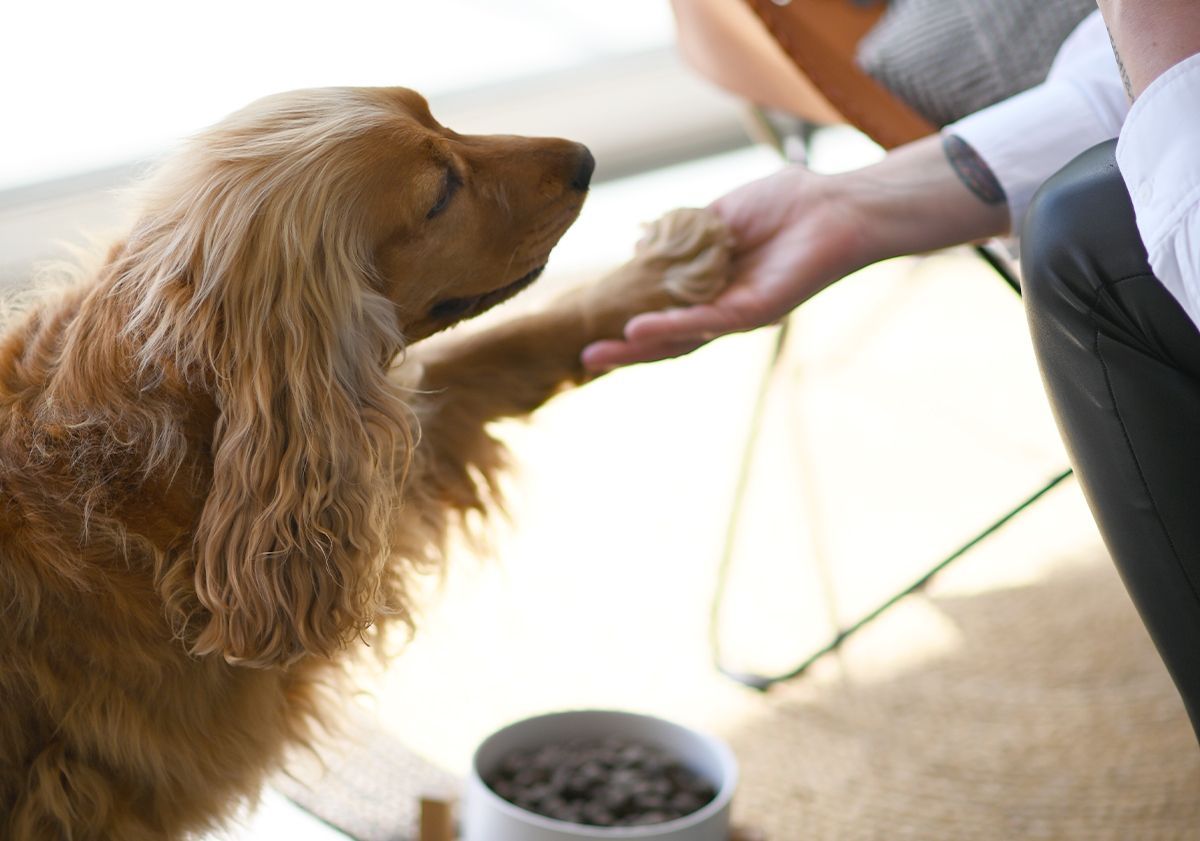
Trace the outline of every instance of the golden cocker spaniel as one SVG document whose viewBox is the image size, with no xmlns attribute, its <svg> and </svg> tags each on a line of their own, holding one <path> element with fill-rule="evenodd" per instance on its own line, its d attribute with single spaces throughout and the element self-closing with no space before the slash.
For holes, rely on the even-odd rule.
<svg viewBox="0 0 1200 841">
<path fill-rule="evenodd" d="M 260 785 L 288 745 L 308 739 L 323 690 L 352 651 L 409 618 L 405 578 L 438 562 L 446 533 L 491 499 L 504 453 L 485 428 L 490 420 L 530 412 L 563 386 L 585 379 L 578 352 L 590 341 L 618 335 L 631 314 L 696 299 L 695 289 L 664 275 L 693 257 L 711 277 L 724 274 L 724 236 L 707 219 L 685 220 L 608 277 L 531 314 L 476 331 L 432 335 L 513 295 L 535 280 L 584 201 L 594 162 L 585 147 L 562 140 L 460 135 L 436 123 L 420 95 L 405 89 L 321 89 L 278 95 L 253 104 L 200 135 L 149 179 L 139 219 L 89 278 L 10 323 L 0 338 L 0 837 L 12 841 L 163 841 L 214 826 Z"/>
</svg>

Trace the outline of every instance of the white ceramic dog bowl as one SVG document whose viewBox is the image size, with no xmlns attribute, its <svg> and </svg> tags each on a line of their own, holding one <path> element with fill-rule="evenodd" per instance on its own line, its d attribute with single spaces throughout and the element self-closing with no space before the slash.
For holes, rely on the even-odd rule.
<svg viewBox="0 0 1200 841">
<path fill-rule="evenodd" d="M 549 714 L 520 721 L 493 734 L 477 748 L 467 783 L 462 812 L 463 841 L 574 841 L 578 839 L 654 839 L 658 841 L 729 841 L 731 803 L 739 773 L 731 749 L 713 737 L 655 717 L 616 711 L 574 711 Z M 692 814 L 661 824 L 631 827 L 596 827 L 555 820 L 522 809 L 498 796 L 483 781 L 510 751 L 539 748 L 552 743 L 578 739 L 604 738 L 612 736 L 661 748 L 712 784 L 717 791 L 714 800 Z"/>
</svg>

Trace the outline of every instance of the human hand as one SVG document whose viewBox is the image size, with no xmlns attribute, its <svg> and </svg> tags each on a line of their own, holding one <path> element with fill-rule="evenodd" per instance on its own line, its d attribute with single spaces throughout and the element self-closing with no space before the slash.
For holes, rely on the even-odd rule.
<svg viewBox="0 0 1200 841">
<path fill-rule="evenodd" d="M 947 158 L 937 134 L 891 151 L 877 164 L 837 175 L 820 175 L 795 165 L 728 193 L 711 205 L 733 236 L 730 285 L 710 303 L 641 314 L 626 323 L 623 340 L 594 342 L 583 350 L 582 363 L 594 374 L 621 365 L 682 355 L 723 334 L 749 330 L 777 321 L 798 305 L 842 277 L 882 259 L 986 239 L 1007 232 L 1009 220 L 1006 204 L 985 202 L 965 184 Z"/>
<path fill-rule="evenodd" d="M 582 361 L 590 371 L 599 372 L 621 365 L 683 355 L 718 336 L 753 329 L 776 321 L 829 284 L 870 261 L 863 249 L 862 226 L 857 222 L 853 203 L 838 200 L 832 179 L 794 165 L 735 190 L 714 202 L 711 208 L 723 219 L 734 239 L 731 283 L 712 302 L 636 315 L 626 324 L 623 339 L 595 342 L 583 350 Z"/>
</svg>

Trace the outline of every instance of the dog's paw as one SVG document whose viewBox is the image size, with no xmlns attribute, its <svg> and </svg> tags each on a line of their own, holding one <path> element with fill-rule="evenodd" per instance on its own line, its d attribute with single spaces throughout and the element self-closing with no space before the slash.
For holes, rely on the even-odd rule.
<svg viewBox="0 0 1200 841">
<path fill-rule="evenodd" d="M 679 303 L 694 304 L 713 300 L 729 282 L 732 237 L 723 221 L 713 211 L 702 208 L 681 208 L 669 212 L 654 222 L 647 224 L 645 234 L 635 247 L 635 259 L 651 266 L 660 267 L 662 287 Z"/>
</svg>

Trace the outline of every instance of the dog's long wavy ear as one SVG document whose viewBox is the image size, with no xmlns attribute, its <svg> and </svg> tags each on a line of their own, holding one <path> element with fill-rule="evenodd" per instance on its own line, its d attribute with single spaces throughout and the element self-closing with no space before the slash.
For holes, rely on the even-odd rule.
<svg viewBox="0 0 1200 841">
<path fill-rule="evenodd" d="M 386 530 L 397 498 L 399 477 L 395 459 L 408 449 L 395 436 L 407 428 L 402 408 L 383 379 L 385 353 L 355 291 L 362 282 L 347 261 L 327 253 L 294 272 L 287 262 L 306 259 L 297 255 L 265 256 L 244 281 L 249 292 L 264 274 L 275 277 L 274 296 L 247 294 L 224 311 L 219 329 L 217 362 L 225 377 L 218 385 L 220 415 L 215 428 L 212 484 L 195 539 L 195 590 L 210 619 L 194 643 L 195 654 L 220 653 L 230 660 L 258 665 L 288 662 L 303 654 L 330 655 L 362 631 L 389 605 L 381 570 L 387 553 Z"/>
<path fill-rule="evenodd" d="M 412 442 L 410 418 L 397 389 L 387 381 L 386 365 L 401 343 L 391 303 L 372 291 L 368 247 L 350 227 L 344 188 L 316 145 L 291 161 L 269 148 L 262 164 L 246 152 L 246 138 L 226 145 L 250 161 L 233 178 L 213 180 L 174 214 L 185 221 L 171 233 L 172 250 L 184 255 L 159 273 L 154 319 L 140 312 L 134 320 L 154 327 L 147 343 L 174 344 L 180 365 L 202 370 L 218 412 L 213 437 L 211 484 L 190 551 L 192 563 L 161 572 L 159 586 L 176 629 L 196 655 L 220 654 L 230 662 L 259 666 L 287 664 L 304 655 L 330 656 L 362 632 L 384 611 L 403 610 L 394 577 L 384 573 L 388 529 Z M 186 280 L 174 286 L 163 278 L 182 272 Z M 303 146 L 292 137 L 284 149 Z M 162 304 L 173 295 L 179 305 Z"/>
</svg>

